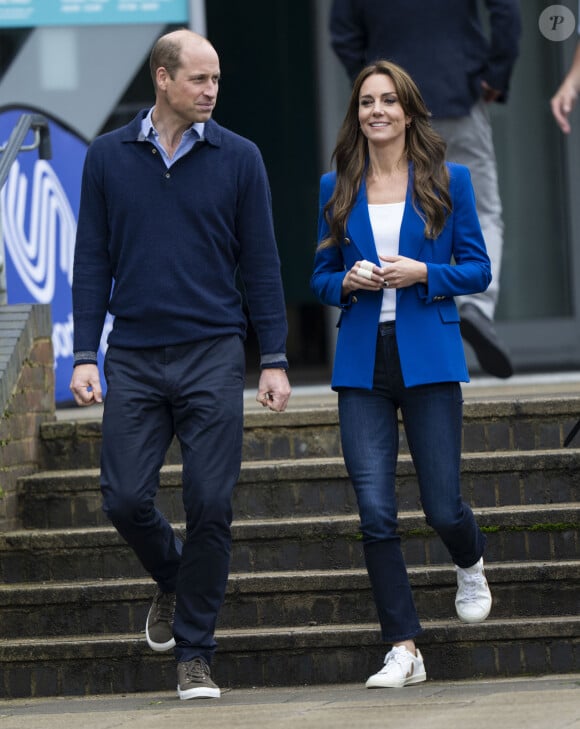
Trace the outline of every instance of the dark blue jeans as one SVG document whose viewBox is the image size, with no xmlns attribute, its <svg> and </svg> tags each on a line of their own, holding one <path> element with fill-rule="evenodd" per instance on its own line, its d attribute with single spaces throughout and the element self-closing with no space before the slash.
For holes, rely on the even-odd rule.
<svg viewBox="0 0 580 729">
<path fill-rule="evenodd" d="M 101 481 L 104 511 L 162 590 L 177 593 L 174 628 L 177 661 L 185 661 L 200 656 L 210 662 L 216 647 L 214 635 L 216 620 L 224 598 L 229 569 L 231 545 L 232 493 L 240 472 L 243 425 L 244 352 L 240 337 L 230 336 L 191 344 L 135 351 L 110 346 L 105 361 L 105 372 L 108 388 L 104 406 Z M 176 535 L 171 525 L 154 504 L 159 487 L 159 473 L 174 434 L 180 442 L 183 464 L 183 502 L 185 511 L 186 537 L 184 542 Z"/>
<path fill-rule="evenodd" d="M 356 493 L 361 521 L 365 559 L 381 626 L 383 639 L 390 643 L 412 638 L 421 632 L 397 531 L 397 503 L 395 489 L 396 467 L 399 447 L 398 408 L 401 413 L 407 439 L 418 479 L 421 501 L 427 522 L 441 537 L 454 563 L 462 567 L 472 566 L 482 556 L 485 540 L 468 505 L 462 501 L 460 490 L 460 469 L 462 422 L 462 395 L 460 385 L 454 382 L 432 384 L 408 388 L 404 384 L 400 366 L 394 324 L 379 326 L 373 390 L 347 389 L 339 391 L 339 410 L 342 445 L 346 466 Z"/>
</svg>

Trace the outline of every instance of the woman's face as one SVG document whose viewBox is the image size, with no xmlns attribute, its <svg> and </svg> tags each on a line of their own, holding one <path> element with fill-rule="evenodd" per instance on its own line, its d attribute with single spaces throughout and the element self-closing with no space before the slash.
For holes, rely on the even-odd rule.
<svg viewBox="0 0 580 729">
<path fill-rule="evenodd" d="M 377 73 L 369 76 L 363 83 L 360 90 L 359 98 L 358 117 L 361 130 L 370 143 L 383 144 L 399 143 L 404 146 L 406 128 L 406 124 L 411 121 L 411 117 L 405 114 L 398 98 L 393 81 L 389 75 Z"/>
</svg>

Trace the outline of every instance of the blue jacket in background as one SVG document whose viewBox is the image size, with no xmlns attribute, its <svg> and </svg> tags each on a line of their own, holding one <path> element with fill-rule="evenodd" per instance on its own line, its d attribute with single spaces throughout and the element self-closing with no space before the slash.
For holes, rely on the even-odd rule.
<svg viewBox="0 0 580 729">
<path fill-rule="evenodd" d="M 477 0 L 334 0 L 330 18 L 331 45 L 353 80 L 365 65 L 379 59 L 389 60 L 401 66 L 412 76 L 433 116 L 438 118 L 466 116 L 481 94 L 481 81 L 485 80 L 492 88 L 503 92 L 499 101 L 506 101 L 513 66 L 518 55 L 521 21 L 518 0 L 485 0 L 489 15 L 489 40 L 479 17 Z"/>
<path fill-rule="evenodd" d="M 406 387 L 439 382 L 469 380 L 459 325 L 459 315 L 453 296 L 485 291 L 491 280 L 491 268 L 475 207 L 473 190 L 468 169 L 462 165 L 448 164 L 450 172 L 450 192 L 453 209 L 440 236 L 435 240 L 424 237 L 425 222 L 413 205 L 411 167 L 399 242 L 399 254 L 427 263 L 428 285 L 420 284 L 398 289 L 396 293 L 396 334 L 403 377 Z M 322 302 L 341 309 L 332 381 L 333 389 L 347 387 L 372 389 L 378 328 L 383 292 L 357 290 L 345 301 L 341 301 L 341 286 L 346 272 L 356 261 L 369 260 L 380 266 L 369 218 L 366 187 L 363 183 L 347 222 L 345 235 L 339 246 L 333 246 L 317 251 L 311 283 L 312 289 Z M 319 243 L 328 236 L 329 228 L 323 214 L 324 207 L 331 196 L 336 182 L 336 172 L 322 176 L 320 187 Z"/>
</svg>

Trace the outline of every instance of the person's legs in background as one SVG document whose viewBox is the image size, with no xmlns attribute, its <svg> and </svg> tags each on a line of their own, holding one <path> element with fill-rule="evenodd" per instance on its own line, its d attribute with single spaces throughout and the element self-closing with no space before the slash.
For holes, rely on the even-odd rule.
<svg viewBox="0 0 580 729">
<path fill-rule="evenodd" d="M 499 339 L 493 324 L 500 287 L 504 227 L 498 181 L 496 160 L 488 107 L 481 101 L 473 106 L 469 116 L 455 118 L 433 119 L 433 126 L 447 142 L 447 160 L 467 166 L 470 171 L 476 199 L 477 211 L 490 260 L 493 280 L 486 291 L 473 295 L 458 297 L 457 302 L 460 311 L 462 336 L 472 347 L 483 370 L 496 377 L 507 378 L 514 373 L 506 348 Z"/>
</svg>

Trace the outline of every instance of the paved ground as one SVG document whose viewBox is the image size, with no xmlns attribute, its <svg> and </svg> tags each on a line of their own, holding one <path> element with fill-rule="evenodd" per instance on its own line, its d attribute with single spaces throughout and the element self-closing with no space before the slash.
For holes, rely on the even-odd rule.
<svg viewBox="0 0 580 729">
<path fill-rule="evenodd" d="M 179 701 L 174 694 L 142 694 L 106 697 L 25 700 L 0 702 L 0 728 L 5 729 L 191 729 L 198 727 L 205 729 L 246 729 L 299 727 L 303 729 L 367 729 L 379 728 L 442 729 L 580 729 L 580 674 L 546 678 L 461 682 L 430 682 L 402 689 L 368 690 L 362 685 L 341 685 L 295 688 L 267 688 L 224 691 L 221 699 Z"/>
</svg>

